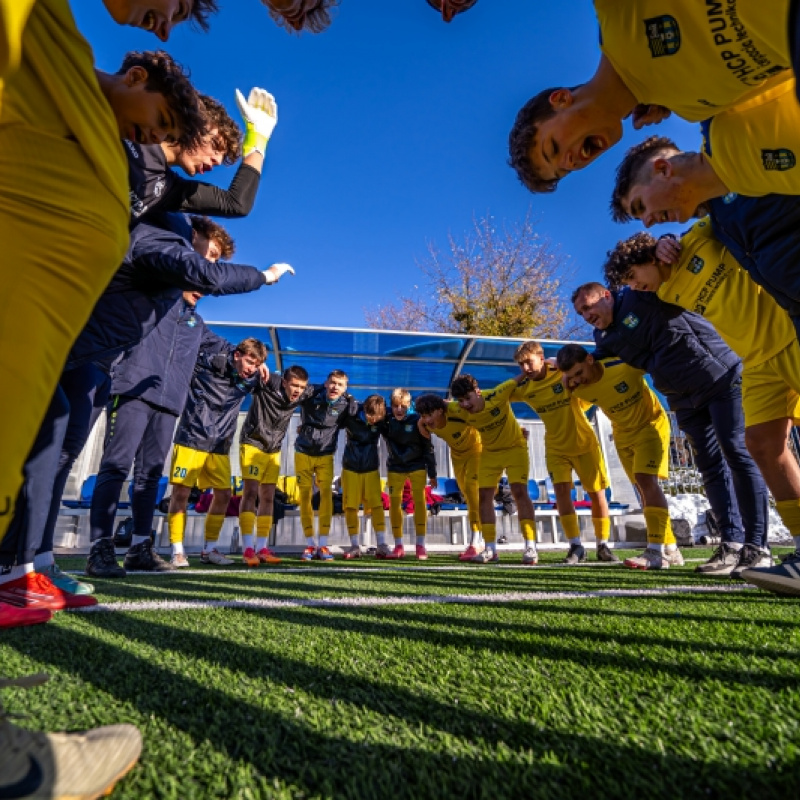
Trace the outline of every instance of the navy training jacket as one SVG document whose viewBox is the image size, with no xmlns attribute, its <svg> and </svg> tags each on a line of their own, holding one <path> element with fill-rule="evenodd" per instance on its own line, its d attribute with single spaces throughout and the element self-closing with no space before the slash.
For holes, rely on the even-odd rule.
<svg viewBox="0 0 800 800">
<path fill-rule="evenodd" d="M 295 442 L 295 451 L 314 457 L 332 454 L 336 452 L 339 431 L 344 424 L 351 404 L 351 395 L 346 393 L 332 402 L 328 402 L 326 386 L 320 385 L 300 405 L 301 421 Z"/>
<path fill-rule="evenodd" d="M 252 292 L 266 285 L 263 273 L 255 267 L 206 260 L 196 252 L 181 234 L 142 222 L 132 231 L 129 248 L 123 263 L 98 301 L 85 327 L 74 344 L 66 365 L 68 369 L 90 362 L 107 360 L 142 340 L 176 304 L 184 290 L 192 290 L 215 296 Z"/>
<path fill-rule="evenodd" d="M 402 420 L 398 420 L 389 412 L 381 427 L 388 451 L 387 462 L 387 472 L 406 473 L 424 469 L 432 480 L 437 476 L 433 446 L 431 440 L 420 433 L 417 424 L 420 418 L 418 414 L 411 412 Z"/>
<path fill-rule="evenodd" d="M 614 299 L 614 321 L 606 330 L 594 329 L 597 357 L 616 356 L 634 367 L 645 370 L 651 375 L 655 388 L 666 398 L 671 410 L 702 407 L 720 392 L 726 390 L 741 373 L 741 361 L 719 336 L 713 326 L 700 316 L 663 301 L 653 293 L 623 289 L 611 292 Z"/>
<path fill-rule="evenodd" d="M 379 452 L 379 442 L 381 435 L 382 424 L 371 425 L 367 422 L 362 403 L 352 402 L 350 411 L 343 426 L 346 432 L 346 443 L 342 460 L 342 468 L 352 472 L 361 474 L 379 470 L 380 465 Z"/>
</svg>

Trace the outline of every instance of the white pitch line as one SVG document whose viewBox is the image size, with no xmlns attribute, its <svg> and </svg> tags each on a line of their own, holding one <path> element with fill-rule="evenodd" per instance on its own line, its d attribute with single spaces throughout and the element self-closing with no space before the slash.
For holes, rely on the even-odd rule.
<svg viewBox="0 0 800 800">
<path fill-rule="evenodd" d="M 676 594 L 722 594 L 756 588 L 745 584 L 731 586 L 676 586 L 645 589 L 617 589 L 580 592 L 525 592 L 437 595 L 414 595 L 375 597 L 314 598 L 289 600 L 275 599 L 243 599 L 191 601 L 149 601 L 106 603 L 74 610 L 86 613 L 99 612 L 111 612 L 201 610 L 221 608 L 250 609 L 329 608 L 397 606 L 425 604 L 492 604 L 542 601 L 664 596 Z"/>
</svg>

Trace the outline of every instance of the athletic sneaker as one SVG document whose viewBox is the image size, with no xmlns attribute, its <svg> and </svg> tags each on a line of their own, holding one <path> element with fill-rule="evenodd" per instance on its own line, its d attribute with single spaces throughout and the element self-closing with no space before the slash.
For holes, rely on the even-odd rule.
<svg viewBox="0 0 800 800">
<path fill-rule="evenodd" d="M 152 540 L 148 538 L 142 542 L 129 548 L 126 554 L 124 562 L 124 567 L 126 571 L 142 571 L 162 573 L 175 571 L 175 567 L 159 556 L 157 552 L 153 549 Z"/>
<path fill-rule="evenodd" d="M 781 595 L 800 596 L 800 550 L 782 557 L 781 564 L 765 569 L 747 569 L 741 575 L 742 579 L 758 587 Z"/>
<path fill-rule="evenodd" d="M 183 553 L 177 553 L 172 555 L 170 562 L 175 569 L 186 568 L 190 567 L 190 563 L 187 556 Z"/>
<path fill-rule="evenodd" d="M 354 545 L 345 551 L 344 556 L 343 556 L 345 560 L 351 560 L 361 558 L 363 554 L 361 549 L 359 545 Z"/>
<path fill-rule="evenodd" d="M 213 548 L 209 551 L 202 551 L 200 555 L 201 563 L 219 566 L 228 566 L 234 564 L 234 561 L 220 553 L 216 548 Z"/>
<path fill-rule="evenodd" d="M 486 547 L 485 549 L 471 558 L 471 562 L 484 564 L 491 563 L 499 563 L 499 557 L 496 551 L 493 551 Z"/>
<path fill-rule="evenodd" d="M 85 569 L 86 573 L 94 577 L 107 578 L 118 578 L 125 577 L 126 571 L 117 563 L 115 550 L 112 538 L 105 537 L 99 539 L 92 544 Z"/>
<path fill-rule="evenodd" d="M 404 558 L 405 553 L 404 550 L 404 546 L 401 544 L 394 547 L 394 549 L 384 558 L 391 560 L 396 560 Z"/>
<path fill-rule="evenodd" d="M 534 566 L 538 564 L 538 553 L 535 547 L 527 547 L 524 552 L 522 558 L 522 565 L 530 565 Z"/>
<path fill-rule="evenodd" d="M 324 561 L 330 561 L 335 559 L 333 555 L 327 546 L 317 548 L 315 556 L 316 559 Z"/>
<path fill-rule="evenodd" d="M 141 733 L 132 725 L 117 725 L 98 728 L 82 733 L 41 733 L 11 724 L 10 717 L 0 705 L 0 797 L 12 798 L 97 798 L 109 794 L 117 781 L 129 771 L 138 760 L 142 745 Z M 0 687 L 19 686 L 28 688 L 47 681 L 47 675 L 35 675 L 25 678 L 0 680 Z"/>
<path fill-rule="evenodd" d="M 681 552 L 677 547 L 673 550 L 665 551 L 664 556 L 670 567 L 681 567 L 685 565 L 685 561 Z"/>
<path fill-rule="evenodd" d="M 474 545 L 469 545 L 465 551 L 461 553 L 458 557 L 459 561 L 470 561 L 473 557 L 477 555 L 485 549 L 482 545 L 479 551 Z"/>
<path fill-rule="evenodd" d="M 659 551 L 647 547 L 640 555 L 626 559 L 623 563 L 626 566 L 633 569 L 648 570 L 655 570 L 668 569 L 670 564 L 669 560 Z"/>
<path fill-rule="evenodd" d="M 0 629 L 11 628 L 44 623 L 48 621 L 52 618 L 53 614 L 52 610 L 45 608 L 20 608 L 4 602 L 0 602 Z"/>
<path fill-rule="evenodd" d="M 416 545 L 415 551 L 417 560 L 423 561 L 428 559 L 428 554 L 425 545 Z"/>
<path fill-rule="evenodd" d="M 598 544 L 596 550 L 596 557 L 598 562 L 613 563 L 619 563 L 619 559 L 610 548 L 607 542 L 603 541 Z"/>
<path fill-rule="evenodd" d="M 306 547 L 301 555 L 301 560 L 306 561 L 312 561 L 314 558 L 317 551 L 315 546 L 311 546 Z"/>
<path fill-rule="evenodd" d="M 90 595 L 78 595 L 65 592 L 57 587 L 43 574 L 35 572 L 30 572 L 17 579 L 0 585 L 0 602 L 24 608 L 59 610 L 69 608 L 77 608 L 97 605 L 97 599 Z"/>
<path fill-rule="evenodd" d="M 281 563 L 281 559 L 274 554 L 269 548 L 264 547 L 256 553 L 258 558 L 261 563 L 270 564 L 276 564 Z"/>
<path fill-rule="evenodd" d="M 377 546 L 375 554 L 376 559 L 386 559 L 391 557 L 392 550 L 388 544 L 382 543 Z"/>
<path fill-rule="evenodd" d="M 751 569 L 767 569 L 774 566 L 774 559 L 769 551 L 762 550 L 756 546 L 751 544 L 745 544 L 738 554 L 738 560 L 736 565 L 729 576 L 734 579 L 741 579 L 744 570 Z"/>
<path fill-rule="evenodd" d="M 714 577 L 714 576 L 727 577 L 732 573 L 737 564 L 739 559 L 740 551 L 733 548 L 727 543 L 723 542 L 715 550 L 710 559 L 695 568 L 695 572 Z"/>
<path fill-rule="evenodd" d="M 586 552 L 584 547 L 580 544 L 571 544 L 567 555 L 564 560 L 564 563 L 572 565 L 587 561 L 586 560 Z"/>
<path fill-rule="evenodd" d="M 242 556 L 242 560 L 245 565 L 249 567 L 256 567 L 260 566 L 261 562 L 257 555 L 253 547 L 249 547 L 244 550 Z"/>
<path fill-rule="evenodd" d="M 47 576 L 50 581 L 61 590 L 73 594 L 80 594 L 85 595 L 94 593 L 94 585 L 80 581 L 65 573 L 54 563 L 47 567 L 36 571 Z"/>
</svg>

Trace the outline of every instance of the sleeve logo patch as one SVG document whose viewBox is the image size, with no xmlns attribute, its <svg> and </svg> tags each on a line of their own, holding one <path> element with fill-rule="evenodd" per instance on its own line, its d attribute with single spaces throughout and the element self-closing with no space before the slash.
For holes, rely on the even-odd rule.
<svg viewBox="0 0 800 800">
<path fill-rule="evenodd" d="M 627 383 L 623 381 L 613 387 L 619 393 L 625 393 L 630 389 Z"/>
<path fill-rule="evenodd" d="M 776 149 L 761 149 L 762 164 L 765 170 L 772 171 L 786 171 L 795 167 L 796 163 L 796 158 L 794 153 L 790 150 L 786 148 L 780 148 Z"/>
<path fill-rule="evenodd" d="M 638 317 L 634 313 L 629 313 L 622 321 L 623 325 L 630 329 L 634 329 L 639 325 L 640 321 Z"/>
<path fill-rule="evenodd" d="M 552 386 L 552 390 L 554 394 L 559 394 L 563 393 L 564 389 L 563 385 L 561 383 L 557 383 Z"/>
<path fill-rule="evenodd" d="M 687 266 L 687 270 L 696 275 L 702 271 L 704 264 L 704 259 L 698 256 L 691 257 L 692 258 Z"/>
<path fill-rule="evenodd" d="M 653 58 L 672 55 L 678 52 L 681 43 L 679 26 L 675 18 L 669 15 L 663 15 L 644 20 L 649 49 Z"/>
<path fill-rule="evenodd" d="M 501 411 L 500 407 L 496 407 L 491 409 L 490 414 L 491 416 L 496 417 L 500 415 Z"/>
</svg>

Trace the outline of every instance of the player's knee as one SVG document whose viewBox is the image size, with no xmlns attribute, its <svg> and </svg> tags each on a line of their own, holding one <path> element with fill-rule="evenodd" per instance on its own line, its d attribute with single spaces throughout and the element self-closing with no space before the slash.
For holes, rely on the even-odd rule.
<svg viewBox="0 0 800 800">
<path fill-rule="evenodd" d="M 750 454 L 758 464 L 774 462 L 779 459 L 788 449 L 786 436 L 781 433 L 774 435 L 770 430 L 765 430 L 760 426 L 746 429 L 745 436 L 745 443 Z"/>
</svg>

